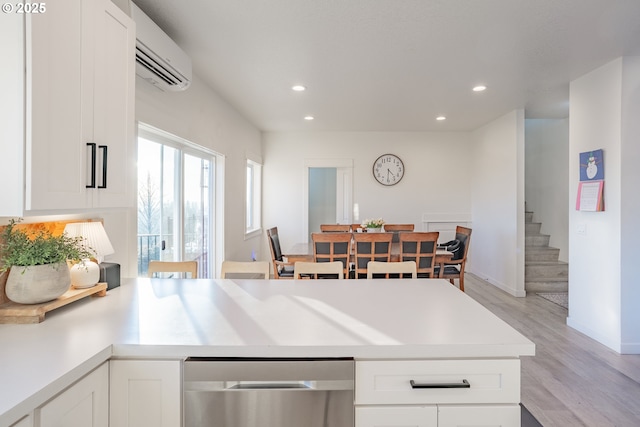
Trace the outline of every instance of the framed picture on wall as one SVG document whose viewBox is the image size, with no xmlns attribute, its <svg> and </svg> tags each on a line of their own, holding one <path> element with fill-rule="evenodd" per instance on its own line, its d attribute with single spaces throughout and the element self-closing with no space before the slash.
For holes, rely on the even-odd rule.
<svg viewBox="0 0 640 427">
<path fill-rule="evenodd" d="M 580 182 L 589 181 L 604 180 L 604 173 L 603 150 L 601 149 L 580 153 Z"/>
</svg>

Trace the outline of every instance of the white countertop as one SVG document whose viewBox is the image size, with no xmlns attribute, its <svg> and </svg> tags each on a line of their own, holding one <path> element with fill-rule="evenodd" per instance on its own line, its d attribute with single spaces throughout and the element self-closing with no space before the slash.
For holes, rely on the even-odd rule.
<svg viewBox="0 0 640 427">
<path fill-rule="evenodd" d="M 534 344 L 472 299 L 444 280 L 322 280 L 318 281 L 206 280 L 139 279 L 124 281 L 121 287 L 109 291 L 106 297 L 84 299 L 47 314 L 44 322 L 34 325 L 0 325 L 0 425 L 12 415 L 41 403 L 43 396 L 74 381 L 111 356 L 162 358 L 183 358 L 189 356 L 312 357 L 353 357 L 357 359 L 476 358 L 490 357 L 509 358 L 535 354 Z"/>
</svg>

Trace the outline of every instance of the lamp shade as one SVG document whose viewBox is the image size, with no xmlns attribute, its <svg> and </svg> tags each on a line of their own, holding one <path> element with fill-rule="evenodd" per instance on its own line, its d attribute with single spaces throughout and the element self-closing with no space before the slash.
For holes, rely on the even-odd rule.
<svg viewBox="0 0 640 427">
<path fill-rule="evenodd" d="M 64 231 L 67 236 L 73 238 L 81 238 L 80 242 L 85 249 L 93 254 L 98 262 L 102 262 L 104 256 L 115 253 L 101 222 L 82 222 L 80 223 L 70 223 L 66 225 Z M 99 265 L 87 259 L 71 267 L 70 272 L 72 285 L 76 288 L 85 288 L 93 286 L 99 281 L 100 273 Z"/>
<path fill-rule="evenodd" d="M 109 255 L 114 253 L 114 250 L 107 235 L 102 223 L 97 221 L 95 222 L 86 222 L 70 223 L 65 226 L 65 232 L 69 238 L 81 237 L 82 239 L 81 243 L 89 252 L 93 253 L 98 262 L 102 262 L 105 255 Z"/>
</svg>

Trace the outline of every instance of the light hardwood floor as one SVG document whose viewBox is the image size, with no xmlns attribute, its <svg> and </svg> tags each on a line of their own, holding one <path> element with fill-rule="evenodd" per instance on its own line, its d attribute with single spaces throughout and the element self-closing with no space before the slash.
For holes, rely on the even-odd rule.
<svg viewBox="0 0 640 427">
<path fill-rule="evenodd" d="M 465 274 L 465 292 L 531 340 L 536 344 L 536 356 L 522 358 L 522 402 L 543 426 L 635 427 L 640 426 L 640 355 L 621 355 L 566 325 L 567 310 L 534 294 L 530 294 L 525 298 L 516 298 L 470 274 Z"/>
</svg>

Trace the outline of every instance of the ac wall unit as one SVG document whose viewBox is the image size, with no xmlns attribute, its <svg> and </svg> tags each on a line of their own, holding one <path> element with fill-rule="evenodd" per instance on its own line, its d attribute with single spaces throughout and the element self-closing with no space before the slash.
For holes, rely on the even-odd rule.
<svg viewBox="0 0 640 427">
<path fill-rule="evenodd" d="M 131 15 L 136 25 L 136 74 L 163 91 L 181 91 L 187 89 L 191 83 L 192 73 L 192 67 L 191 60 L 187 54 L 156 24 L 135 4 L 131 2 Z"/>
</svg>

